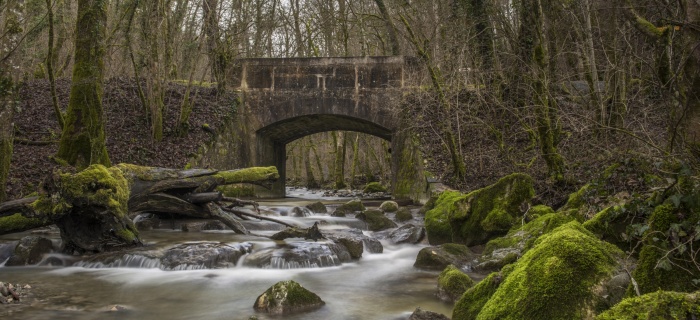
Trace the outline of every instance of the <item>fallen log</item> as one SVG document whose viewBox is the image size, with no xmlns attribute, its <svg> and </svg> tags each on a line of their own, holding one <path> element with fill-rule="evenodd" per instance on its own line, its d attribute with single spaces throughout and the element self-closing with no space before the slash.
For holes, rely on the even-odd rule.
<svg viewBox="0 0 700 320">
<path fill-rule="evenodd" d="M 275 167 L 257 167 L 224 171 L 204 169 L 182 170 L 137 166 L 129 164 L 120 164 L 109 168 L 99 165 L 93 165 L 82 171 L 74 174 L 56 172 L 44 182 L 39 196 L 16 200 L 0 204 L 0 234 L 13 233 L 56 223 L 60 230 L 65 252 L 73 253 L 98 252 L 142 245 L 131 218 L 141 212 L 160 214 L 176 214 L 189 217 L 217 219 L 237 233 L 248 234 L 247 230 L 235 216 L 239 214 L 230 208 L 226 210 L 216 203 L 230 203 L 234 206 L 253 205 L 257 208 L 257 203 L 224 197 L 215 189 L 222 185 L 248 183 L 269 187 L 279 176 Z M 262 217 L 253 214 L 257 219 Z"/>
</svg>

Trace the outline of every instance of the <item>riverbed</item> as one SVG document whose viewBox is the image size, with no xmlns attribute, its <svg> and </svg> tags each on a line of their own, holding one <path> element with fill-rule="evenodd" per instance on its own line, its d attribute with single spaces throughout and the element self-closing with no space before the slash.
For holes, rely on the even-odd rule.
<svg viewBox="0 0 700 320">
<path fill-rule="evenodd" d="M 384 248 L 382 253 L 369 253 L 365 250 L 361 258 L 335 266 L 282 269 L 249 267 L 240 262 L 227 268 L 167 271 L 147 264 L 118 267 L 96 264 L 80 263 L 81 259 L 54 254 L 46 258 L 64 262 L 67 266 L 54 266 L 0 267 L 0 281 L 31 285 L 30 296 L 20 304 L 0 306 L 0 314 L 19 319 L 247 319 L 253 316 L 262 319 L 406 319 L 417 307 L 451 316 L 452 304 L 440 301 L 437 297 L 437 272 L 419 270 L 413 267 L 418 251 L 428 244 L 393 244 L 388 240 L 380 240 Z M 299 314 L 274 317 L 254 311 L 253 305 L 257 297 L 277 281 L 293 280 L 320 296 L 327 304 L 318 310 Z M 231 245 L 251 243 L 254 251 L 280 245 L 262 236 L 235 234 L 229 231 L 184 232 L 179 229 L 163 228 L 141 232 L 141 239 L 151 248 L 165 247 L 199 241 L 213 241 Z M 333 198 L 326 199 L 313 195 L 311 200 L 295 194 L 296 198 L 290 198 L 261 202 L 262 210 L 282 212 L 293 207 L 320 200 L 330 208 L 348 200 Z M 352 218 L 335 218 L 323 213 L 298 218 L 280 217 L 286 220 L 306 225 L 314 221 L 324 221 L 320 230 L 347 228 Z M 0 237 L 0 243 L 17 240 L 30 233 L 20 233 Z M 419 207 L 413 207 L 414 223 L 422 223 L 422 218 L 415 213 Z M 301 239 L 288 239 L 287 242 L 305 242 Z M 372 232 L 364 231 L 364 235 L 373 236 Z M 74 260 L 78 263 L 65 263 Z"/>
</svg>

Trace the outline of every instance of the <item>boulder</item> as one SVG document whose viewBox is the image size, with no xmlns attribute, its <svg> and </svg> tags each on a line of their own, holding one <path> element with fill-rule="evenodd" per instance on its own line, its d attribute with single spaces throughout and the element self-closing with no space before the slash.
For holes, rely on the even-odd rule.
<svg viewBox="0 0 700 320">
<path fill-rule="evenodd" d="M 551 232 L 538 238 L 530 249 L 515 263 L 503 268 L 501 272 L 503 279 L 493 293 L 487 299 L 485 294 L 477 297 L 468 290 L 456 304 L 453 317 L 461 319 L 470 318 L 466 315 L 476 315 L 480 319 L 583 319 L 603 308 L 599 294 L 599 284 L 608 281 L 621 269 L 619 262 L 624 256 L 623 252 L 613 245 L 599 240 L 576 221 L 572 221 L 557 228 Z M 477 308 L 483 300 L 487 300 L 481 308 Z M 471 303 L 464 302 L 471 299 Z"/>
<path fill-rule="evenodd" d="M 413 219 L 413 216 L 408 208 L 404 207 L 403 207 L 399 209 L 398 210 L 395 215 L 395 220 L 398 222 L 403 222 L 408 221 Z"/>
<path fill-rule="evenodd" d="M 345 246 L 353 259 L 357 259 L 361 258 L 365 248 L 366 248 L 369 253 L 383 253 L 383 246 L 379 240 L 365 235 L 362 230 L 356 229 L 340 229 L 338 230 L 324 230 L 324 236 L 328 239 L 334 242 Z"/>
<path fill-rule="evenodd" d="M 307 208 L 313 212 L 316 213 L 322 214 L 327 213 L 327 209 L 325 205 L 323 203 L 319 202 L 314 202 L 316 203 L 313 203 L 306 205 L 306 209 Z"/>
<path fill-rule="evenodd" d="M 212 230 L 226 230 L 230 229 L 221 222 L 217 220 L 210 220 L 206 221 L 199 221 L 182 223 L 180 227 L 181 231 L 186 232 L 198 232 Z"/>
<path fill-rule="evenodd" d="M 622 301 L 608 310 L 600 314 L 596 318 L 597 320 L 644 319 L 696 319 L 700 318 L 700 292 L 689 293 L 685 293 L 665 291 L 657 291 L 637 297 L 628 298 Z"/>
<path fill-rule="evenodd" d="M 385 212 L 396 212 L 399 208 L 399 206 L 397 202 L 393 201 L 385 201 L 380 205 L 380 209 Z"/>
<path fill-rule="evenodd" d="M 479 313 L 483 307 L 493 295 L 496 291 L 501 283 L 504 276 L 503 272 L 493 272 L 474 286 L 468 289 L 457 301 L 453 310 L 452 319 L 476 319 Z"/>
<path fill-rule="evenodd" d="M 12 255 L 6 263 L 5 266 L 16 266 L 33 265 L 38 263 L 43 259 L 43 255 L 53 251 L 53 244 L 51 240 L 37 236 L 24 236 L 17 244 Z"/>
<path fill-rule="evenodd" d="M 314 310 L 322 307 L 325 303 L 319 296 L 303 287 L 299 283 L 290 280 L 278 282 L 267 290 L 257 298 L 253 308 L 257 311 L 276 315 L 282 315 Z"/>
<path fill-rule="evenodd" d="M 346 262 L 350 262 L 352 258 L 351 254 L 345 246 L 331 242 L 322 243 L 320 242 L 292 242 L 272 248 L 268 248 L 260 250 L 248 255 L 244 259 L 243 264 L 247 266 L 268 269 L 285 269 L 308 268 L 314 268 L 338 266 Z"/>
<path fill-rule="evenodd" d="M 226 268 L 234 267 L 239 259 L 244 255 L 250 253 L 252 249 L 252 244 L 248 243 L 230 244 L 226 244 L 215 242 L 202 242 L 200 243 L 189 243 L 181 244 L 166 250 L 160 260 L 163 269 L 168 270 L 201 269 Z"/>
<path fill-rule="evenodd" d="M 397 227 L 397 224 L 387 217 L 386 217 L 382 211 L 376 210 L 366 210 L 356 215 L 356 219 L 357 218 L 367 223 L 368 230 L 373 231 L 379 231 Z"/>
<path fill-rule="evenodd" d="M 466 291 L 474 285 L 474 281 L 469 276 L 453 265 L 448 265 L 440 274 L 438 278 L 438 297 L 442 300 L 450 302 L 453 302 L 460 298 Z"/>
<path fill-rule="evenodd" d="M 533 182 L 532 178 L 526 174 L 515 173 L 501 179 L 496 183 L 487 187 L 465 194 L 455 191 L 444 191 L 435 202 L 435 207 L 426 213 L 425 222 L 429 243 L 433 245 L 452 242 L 457 243 L 462 243 L 468 246 L 484 244 L 494 237 L 505 235 L 510 228 L 520 222 L 527 204 L 534 195 Z"/>
<path fill-rule="evenodd" d="M 361 201 L 356 199 L 357 200 L 352 200 L 346 203 L 339 206 L 335 209 L 331 215 L 338 217 L 343 217 L 349 214 L 353 214 L 359 212 L 365 211 L 365 208 Z"/>
<path fill-rule="evenodd" d="M 409 320 L 451 320 L 447 316 L 437 313 L 430 311 L 428 311 L 422 310 L 419 306 L 411 315 L 408 319 Z"/>
<path fill-rule="evenodd" d="M 307 217 L 313 215 L 313 212 L 309 208 L 296 206 L 291 209 L 289 213 L 289 216 L 296 217 Z"/>
<path fill-rule="evenodd" d="M 522 226 L 516 227 L 510 230 L 507 235 L 490 240 L 486 245 L 482 255 L 473 267 L 473 270 L 478 272 L 491 271 L 496 271 L 504 266 L 517 260 L 526 250 L 530 249 L 535 240 L 539 237 L 568 222 L 574 220 L 573 217 L 543 209 L 541 212 L 551 212 L 543 215 L 540 215 L 535 219 Z"/>
<path fill-rule="evenodd" d="M 422 227 L 416 226 L 412 224 L 406 224 L 390 232 L 389 236 L 392 242 L 398 244 L 404 243 L 415 244 L 420 242 L 424 239 L 425 235 L 425 229 Z"/>
<path fill-rule="evenodd" d="M 427 247 L 420 250 L 414 263 L 414 267 L 422 269 L 435 270 L 444 270 L 449 265 L 462 266 L 470 263 L 478 257 L 478 255 L 473 253 L 469 248 L 463 245 L 450 243 L 432 247 Z"/>
</svg>

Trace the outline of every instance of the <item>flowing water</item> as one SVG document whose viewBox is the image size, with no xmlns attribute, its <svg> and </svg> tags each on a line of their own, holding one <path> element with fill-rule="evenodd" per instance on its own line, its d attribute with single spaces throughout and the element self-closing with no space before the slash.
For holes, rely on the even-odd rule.
<svg viewBox="0 0 700 320">
<path fill-rule="evenodd" d="M 19 319 L 247 319 L 254 315 L 262 319 L 406 319 L 416 307 L 441 313 L 451 315 L 452 304 L 441 302 L 436 296 L 437 272 L 422 271 L 412 267 L 418 252 L 424 245 L 395 245 L 383 239 L 383 253 L 369 254 L 366 249 L 361 259 L 327 267 L 318 267 L 314 264 L 292 265 L 278 264 L 270 267 L 298 267 L 285 269 L 248 267 L 243 263 L 245 255 L 238 263 L 227 268 L 166 271 L 148 259 L 123 259 L 110 265 L 82 261 L 78 258 L 53 254 L 44 261 L 60 261 L 67 266 L 0 267 L 0 281 L 32 285 L 30 297 L 20 304 L 0 306 L 0 314 Z M 327 304 L 315 311 L 293 315 L 272 317 L 255 311 L 253 305 L 257 297 L 277 281 L 294 280 L 321 297 Z M 244 244 L 252 248 L 252 253 L 279 245 L 261 236 L 239 235 L 227 231 L 185 232 L 168 228 L 142 232 L 141 236 L 149 248 L 157 249 L 194 241 L 216 241 L 232 246 Z M 325 221 L 320 230 L 344 228 L 354 222 L 355 218 L 338 218 L 317 214 L 300 218 L 284 217 L 280 218 L 306 225 L 319 220 Z M 260 204 L 269 211 L 281 212 L 309 201 L 289 198 Z M 19 239 L 25 234 L 8 235 L 0 238 L 0 244 Z M 303 241 L 289 239 L 288 243 L 303 245 Z M 109 311 L 115 306 L 122 308 L 119 312 Z"/>
</svg>

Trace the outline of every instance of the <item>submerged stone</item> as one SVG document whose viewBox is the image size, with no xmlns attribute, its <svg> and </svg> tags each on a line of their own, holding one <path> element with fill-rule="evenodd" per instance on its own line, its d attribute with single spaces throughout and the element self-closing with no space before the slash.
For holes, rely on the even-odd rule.
<svg viewBox="0 0 700 320">
<path fill-rule="evenodd" d="M 409 320 L 450 320 L 447 316 L 434 312 L 430 311 L 422 310 L 419 306 L 411 315 L 408 319 Z"/>
<path fill-rule="evenodd" d="M 303 287 L 297 282 L 291 280 L 278 282 L 267 290 L 257 298 L 253 308 L 257 311 L 276 315 L 282 315 L 314 310 L 322 307 L 325 303 L 319 296 Z"/>
</svg>

